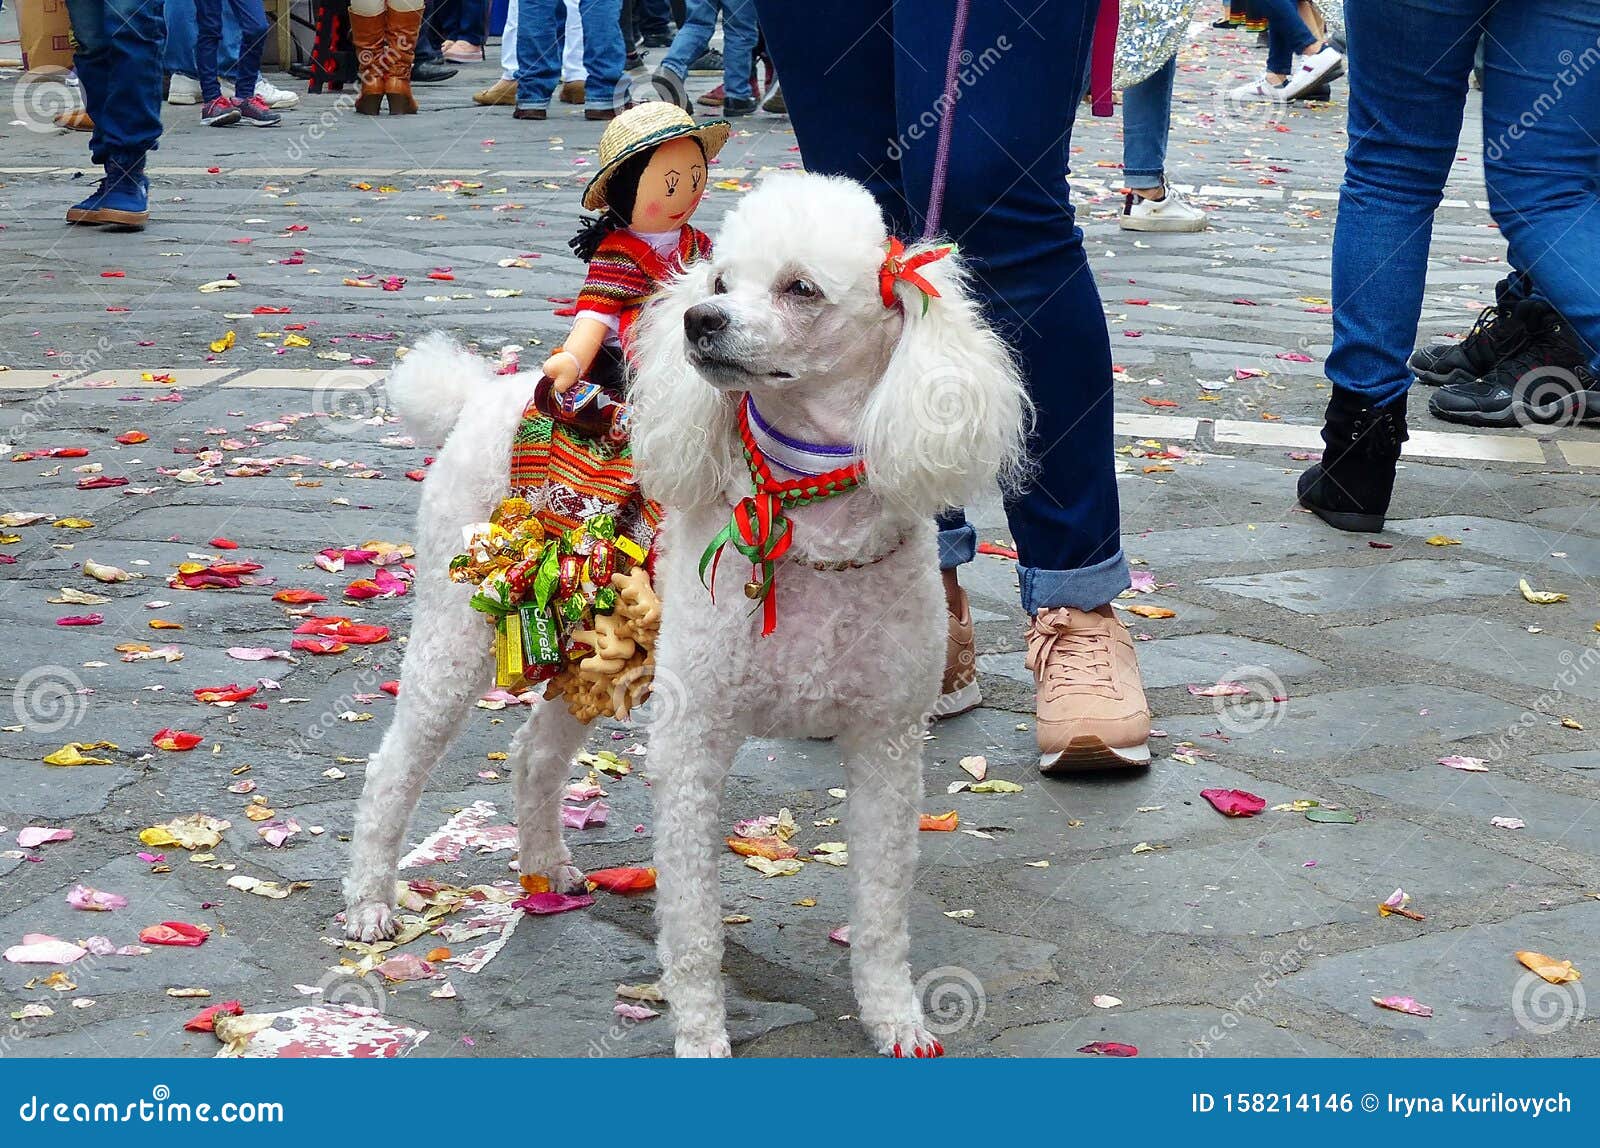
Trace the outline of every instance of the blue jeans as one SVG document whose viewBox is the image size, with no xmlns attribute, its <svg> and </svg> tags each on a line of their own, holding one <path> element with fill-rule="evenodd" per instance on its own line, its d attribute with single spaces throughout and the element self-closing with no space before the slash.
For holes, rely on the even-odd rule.
<svg viewBox="0 0 1600 1148">
<path fill-rule="evenodd" d="M 518 66 L 517 108 L 546 108 L 560 79 L 561 47 L 565 16 L 563 0 L 515 0 L 520 4 L 516 46 Z M 580 13 L 583 30 L 584 65 L 586 72 L 586 107 L 609 110 L 620 104 L 625 55 L 620 26 L 621 0 L 581 0 Z"/>
<path fill-rule="evenodd" d="M 166 72 L 197 79 L 196 54 L 198 31 L 195 0 L 165 0 L 166 42 L 163 67 Z M 240 31 L 233 11 L 225 5 L 222 14 L 222 37 L 217 50 L 217 70 L 219 75 L 231 79 L 235 73 L 240 42 Z"/>
<path fill-rule="evenodd" d="M 1600 121 L 1600 70 L 1567 68 L 1559 61 L 1581 59 L 1600 39 L 1600 0 L 1529 0 L 1513 6 L 1481 0 L 1350 0 L 1346 7 L 1350 84 L 1347 156 L 1333 247 L 1334 340 L 1325 368 L 1329 380 L 1379 406 L 1404 394 L 1412 380 L 1406 365 L 1420 319 L 1433 217 L 1455 159 L 1470 74 L 1481 28 L 1486 50 L 1483 101 L 1484 169 L 1490 211 L 1508 243 L 1508 262 L 1537 282 L 1539 293 L 1569 322 L 1593 353 L 1600 345 L 1600 214 L 1595 211 L 1600 145 L 1591 133 Z"/>
<path fill-rule="evenodd" d="M 991 320 L 1019 355 L 1038 416 L 1029 449 L 1036 465 L 1032 479 L 1005 507 L 1018 550 L 1022 605 L 1029 612 L 1066 605 L 1088 610 L 1104 605 L 1129 585 L 1114 475 L 1111 358 L 1105 317 L 1069 199 L 1070 130 L 1086 77 L 1098 0 L 1055 0 L 1044 5 L 972 4 L 964 44 L 973 55 L 956 101 L 941 230 L 962 246 Z M 896 234 L 919 236 L 933 178 L 937 133 L 923 116 L 942 96 L 955 6 L 919 0 L 759 0 L 761 22 L 783 83 L 786 100 L 807 169 L 857 178 L 875 194 Z M 948 566 L 973 554 L 975 534 L 958 512 L 941 518 L 941 564 Z"/>
<path fill-rule="evenodd" d="M 1124 182 L 1129 188 L 1148 189 L 1161 187 L 1164 179 L 1164 163 L 1169 134 L 1171 104 L 1176 68 L 1176 55 L 1161 68 L 1138 84 L 1126 88 L 1123 93 L 1123 164 Z"/>
<path fill-rule="evenodd" d="M 268 29 L 262 0 L 195 0 L 195 12 L 198 31 L 195 52 L 195 64 L 203 101 L 210 102 L 221 95 L 218 71 L 218 52 L 223 33 L 223 12 L 229 11 L 238 27 L 240 38 L 235 73 L 234 95 L 242 101 L 254 95 Z"/>
<path fill-rule="evenodd" d="M 635 0 L 635 17 L 636 29 L 640 35 L 665 34 L 670 31 L 671 6 L 669 0 Z"/>
<path fill-rule="evenodd" d="M 694 61 L 706 51 L 716 27 L 717 13 L 721 12 L 723 27 L 724 88 L 726 97 L 749 100 L 754 94 L 750 82 L 759 30 L 756 0 L 688 0 L 685 19 L 660 67 L 682 79 L 686 78 Z"/>
<path fill-rule="evenodd" d="M 1316 38 L 1299 14 L 1296 0 L 1256 0 L 1256 6 L 1268 19 L 1268 51 L 1266 71 L 1286 76 L 1293 68 L 1293 56 L 1315 42 Z"/>
<path fill-rule="evenodd" d="M 157 147 L 161 133 L 162 57 L 166 31 L 162 0 L 67 0 L 75 42 L 74 64 L 83 90 L 85 108 L 95 124 L 89 143 L 94 163 L 130 166 L 141 162 L 145 154 Z"/>
<path fill-rule="evenodd" d="M 434 18 L 436 32 L 445 40 L 463 41 L 481 47 L 486 40 L 487 0 L 443 0 Z"/>
</svg>

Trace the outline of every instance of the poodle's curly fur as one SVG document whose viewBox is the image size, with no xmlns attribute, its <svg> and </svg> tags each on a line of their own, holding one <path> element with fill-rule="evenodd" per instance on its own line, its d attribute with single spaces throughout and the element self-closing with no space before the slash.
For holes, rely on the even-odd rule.
<svg viewBox="0 0 1600 1148">
<path fill-rule="evenodd" d="M 727 217 L 712 260 L 689 268 L 647 307 L 638 331 L 633 444 L 642 488 L 666 508 L 655 575 L 664 606 L 649 724 L 660 957 L 680 1055 L 727 1055 L 718 864 L 725 853 L 719 795 L 736 751 L 747 737 L 834 737 L 848 771 L 851 962 L 860 1016 L 876 1049 L 888 1055 L 937 1055 L 943 1048 L 924 1026 L 910 971 L 907 915 L 916 862 L 924 728 L 940 697 L 946 620 L 930 516 L 1020 472 L 1029 407 L 1011 356 L 983 321 L 955 254 L 921 268 L 936 297 L 897 281 L 897 306 L 885 308 L 878 290 L 887 234 L 879 207 L 859 183 L 789 172 L 768 178 Z M 487 366 L 440 340 L 426 340 L 397 369 L 390 392 L 412 426 L 453 427 L 425 485 L 419 522 L 416 614 L 395 721 L 370 765 L 357 816 L 353 871 L 346 882 L 348 935 L 369 940 L 392 934 L 395 865 L 404 828 L 426 777 L 489 675 L 488 632 L 444 573 L 464 523 L 483 520 L 504 493 L 510 440 L 534 378 L 491 379 Z M 737 436 L 737 401 L 749 392 L 766 421 L 793 439 L 856 446 L 867 468 L 858 490 L 792 511 L 794 545 L 777 570 L 777 632 L 767 637 L 740 588 L 744 564 L 730 551 L 714 599 L 699 582 L 699 553 L 752 488 Z M 582 883 L 559 834 L 559 793 L 584 730 L 558 705 L 542 703 L 513 741 L 521 867 L 566 890 Z M 812 564 L 879 558 L 842 571 Z"/>
</svg>

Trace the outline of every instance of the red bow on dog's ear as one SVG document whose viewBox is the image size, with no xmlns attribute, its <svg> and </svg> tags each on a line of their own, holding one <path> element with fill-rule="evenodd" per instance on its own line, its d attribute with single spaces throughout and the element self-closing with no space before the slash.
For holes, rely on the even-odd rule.
<svg viewBox="0 0 1600 1148">
<path fill-rule="evenodd" d="M 885 308 L 894 308 L 898 302 L 895 286 L 896 281 L 908 283 L 922 293 L 923 313 L 927 311 L 930 298 L 940 297 L 938 289 L 918 273 L 918 269 L 932 262 L 945 258 L 957 250 L 956 245 L 950 244 L 928 248 L 909 258 L 905 257 L 905 245 L 899 238 L 892 236 L 887 240 L 887 252 L 879 272 L 880 297 Z"/>
</svg>

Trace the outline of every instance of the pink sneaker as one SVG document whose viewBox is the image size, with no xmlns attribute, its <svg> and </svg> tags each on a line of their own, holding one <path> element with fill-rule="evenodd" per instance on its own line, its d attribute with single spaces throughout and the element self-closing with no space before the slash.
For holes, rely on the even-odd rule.
<svg viewBox="0 0 1600 1148">
<path fill-rule="evenodd" d="M 1109 605 L 1090 612 L 1068 607 L 1040 610 L 1030 623 L 1026 661 L 1037 680 L 1036 731 L 1041 754 L 1039 768 L 1046 773 L 1148 764 L 1150 715 L 1131 638 Z"/>
</svg>

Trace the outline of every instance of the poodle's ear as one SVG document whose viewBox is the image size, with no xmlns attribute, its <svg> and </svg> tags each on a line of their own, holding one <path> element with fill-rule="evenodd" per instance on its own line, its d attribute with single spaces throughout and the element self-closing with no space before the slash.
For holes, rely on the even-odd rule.
<svg viewBox="0 0 1600 1148">
<path fill-rule="evenodd" d="M 722 497 L 734 469 L 733 431 L 735 409 L 732 398 L 717 391 L 689 364 L 685 353 L 684 312 L 708 295 L 712 274 L 709 263 L 702 260 L 676 279 L 646 306 L 635 331 L 636 362 L 630 392 L 635 408 L 631 438 L 637 475 L 643 492 L 664 506 L 684 508 L 714 503 Z"/>
<path fill-rule="evenodd" d="M 867 485 L 885 502 L 926 516 L 985 494 L 997 479 L 1008 487 L 1021 478 L 1032 409 L 1012 354 L 987 323 L 969 290 L 968 275 L 954 252 L 917 267 L 916 274 L 938 294 L 925 294 L 916 284 L 898 279 L 894 285 L 904 324 L 885 373 L 871 395 L 862 416 L 857 438 L 866 464 Z M 904 263 L 937 245 L 917 245 L 903 253 Z"/>
</svg>

